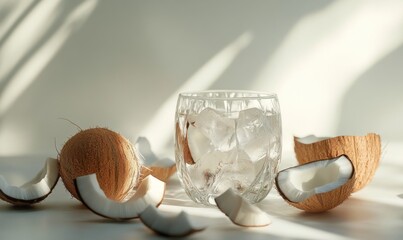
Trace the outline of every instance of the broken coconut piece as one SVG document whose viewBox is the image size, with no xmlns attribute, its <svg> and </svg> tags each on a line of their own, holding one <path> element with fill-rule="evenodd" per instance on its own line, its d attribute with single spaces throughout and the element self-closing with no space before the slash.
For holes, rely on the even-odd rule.
<svg viewBox="0 0 403 240">
<path fill-rule="evenodd" d="M 193 157 L 189 148 L 189 146 L 187 134 L 188 129 L 191 124 L 188 122 L 186 122 L 186 130 L 182 130 L 185 132 L 183 133 L 182 133 L 178 123 L 176 123 L 176 144 L 177 151 L 181 151 L 183 152 L 183 156 L 185 163 L 191 165 L 195 164 L 195 161 Z"/>
<path fill-rule="evenodd" d="M 251 204 L 241 196 L 235 193 L 232 189 L 229 189 L 214 199 L 218 208 L 226 215 L 227 215 L 232 222 L 237 225 L 247 227 L 260 227 L 270 225 L 271 221 L 268 215 L 256 206 Z"/>
<path fill-rule="evenodd" d="M 159 180 L 153 176 L 149 176 L 143 179 L 134 195 L 131 198 L 124 202 L 118 202 L 107 198 L 104 192 L 100 187 L 95 173 L 89 175 L 81 176 L 74 180 L 75 187 L 78 195 L 83 204 L 96 214 L 108 218 L 119 220 L 127 220 L 137 218 L 142 211 L 149 205 L 157 206 L 162 202 L 165 190 L 165 182 Z"/>
<path fill-rule="evenodd" d="M 276 177 L 276 183 L 277 189 L 281 196 L 291 205 L 308 212 L 322 212 L 333 208 L 337 206 L 351 195 L 355 177 L 353 163 L 344 155 L 336 158 L 311 162 L 286 169 L 279 172 Z"/>
<path fill-rule="evenodd" d="M 146 226 L 158 234 L 165 236 L 172 237 L 184 237 L 197 232 L 204 230 L 206 226 L 201 226 L 190 220 L 186 212 L 182 211 L 178 215 L 174 216 L 168 216 L 164 214 L 157 210 L 155 206 L 149 205 L 140 215 L 140 219 L 143 223 Z"/>
<path fill-rule="evenodd" d="M 59 170 L 58 163 L 57 159 L 49 158 L 46 161 L 45 165 L 37 175 L 33 179 L 19 187 L 10 185 L 3 176 L 0 176 L 0 199 L 8 202 L 12 204 L 21 206 L 34 204 L 39 202 L 43 200 L 51 193 L 53 189 L 56 185 L 59 178 Z"/>
<path fill-rule="evenodd" d="M 166 182 L 176 171 L 176 166 L 175 162 L 171 159 L 167 158 L 163 158 L 161 159 L 157 157 L 151 149 L 151 145 L 147 138 L 143 137 L 139 137 L 136 142 L 134 146 L 139 152 L 142 158 L 140 160 L 143 166 L 141 168 L 141 179 L 151 174 L 153 176 L 161 180 Z"/>
<path fill-rule="evenodd" d="M 374 175 L 379 163 L 381 156 L 381 140 L 378 134 L 371 133 L 364 136 L 341 136 L 330 138 L 319 138 L 312 135 L 302 138 L 294 137 L 294 148 L 298 162 L 301 164 L 322 159 L 328 159 L 337 157 L 346 154 L 353 164 L 356 177 L 352 192 L 356 192 L 366 186 L 371 180 Z"/>
</svg>

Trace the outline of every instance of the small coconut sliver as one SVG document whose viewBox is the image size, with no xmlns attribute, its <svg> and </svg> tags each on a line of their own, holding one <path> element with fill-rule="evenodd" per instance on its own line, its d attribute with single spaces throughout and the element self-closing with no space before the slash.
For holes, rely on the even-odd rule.
<svg viewBox="0 0 403 240">
<path fill-rule="evenodd" d="M 217 206 L 234 224 L 245 227 L 262 227 L 271 224 L 271 221 L 269 216 L 259 208 L 257 206 L 253 205 L 241 196 L 237 194 L 230 188 L 214 199 L 217 205 Z"/>
<path fill-rule="evenodd" d="M 182 211 L 179 214 L 172 216 L 161 213 L 155 206 L 149 205 L 140 215 L 140 219 L 143 223 L 146 226 L 156 233 L 163 236 L 172 237 L 183 237 L 188 236 L 194 233 L 199 232 L 205 229 L 206 227 L 191 220 L 186 212 Z"/>
</svg>

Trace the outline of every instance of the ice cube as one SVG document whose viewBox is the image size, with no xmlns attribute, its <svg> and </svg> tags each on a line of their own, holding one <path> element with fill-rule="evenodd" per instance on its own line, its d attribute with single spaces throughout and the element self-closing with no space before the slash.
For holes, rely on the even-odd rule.
<svg viewBox="0 0 403 240">
<path fill-rule="evenodd" d="M 239 112 L 239 117 L 236 121 L 236 135 L 238 147 L 246 152 L 246 153 L 252 161 L 257 161 L 266 155 L 268 152 L 270 144 L 270 139 L 271 133 L 268 119 L 264 112 L 256 108 L 251 108 Z"/>
<path fill-rule="evenodd" d="M 194 122 L 192 124 L 202 132 L 211 142 L 215 149 L 224 152 L 234 148 L 236 144 L 235 139 L 235 123 L 234 119 L 229 118 L 222 115 L 217 111 L 210 108 L 206 108 L 197 115 L 192 118 Z"/>
<path fill-rule="evenodd" d="M 257 175 L 257 171 L 259 171 L 251 160 L 250 160 L 248 155 L 243 151 L 234 150 L 231 154 L 231 160 L 222 165 L 220 171 L 216 176 L 213 188 L 213 192 L 216 194 L 221 194 L 229 188 L 231 188 L 238 193 L 241 194 L 250 187 Z"/>
<path fill-rule="evenodd" d="M 215 148 L 212 144 L 210 140 L 205 136 L 199 128 L 197 128 L 191 124 L 190 124 L 187 131 L 187 139 L 190 152 L 194 161 L 195 162 L 199 161 L 200 158 L 204 155 L 214 150 Z"/>
<path fill-rule="evenodd" d="M 197 188 L 207 190 L 217 181 L 218 177 L 222 174 L 221 171 L 224 165 L 230 164 L 233 160 L 235 150 L 227 152 L 215 151 L 209 152 L 205 154 L 193 165 L 189 167 L 189 174 L 192 178 L 192 182 L 194 183 Z"/>
</svg>

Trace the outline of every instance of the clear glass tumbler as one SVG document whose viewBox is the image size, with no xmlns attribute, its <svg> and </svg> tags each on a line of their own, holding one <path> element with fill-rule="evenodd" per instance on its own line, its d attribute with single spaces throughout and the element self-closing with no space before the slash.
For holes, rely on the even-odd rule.
<svg viewBox="0 0 403 240">
<path fill-rule="evenodd" d="M 267 93 L 246 91 L 203 91 L 183 93 L 179 94 L 176 111 L 175 122 L 176 133 L 175 140 L 175 146 L 176 162 L 179 178 L 188 196 L 196 202 L 208 205 L 215 205 L 214 198 L 230 188 L 246 198 L 252 203 L 258 202 L 265 198 L 271 189 L 281 156 L 281 117 L 279 103 L 276 95 Z"/>
</svg>

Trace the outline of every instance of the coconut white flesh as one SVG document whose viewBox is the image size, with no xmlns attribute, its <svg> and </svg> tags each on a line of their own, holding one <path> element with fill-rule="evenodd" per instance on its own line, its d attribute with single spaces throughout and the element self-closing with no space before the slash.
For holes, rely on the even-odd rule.
<svg viewBox="0 0 403 240">
<path fill-rule="evenodd" d="M 352 177 L 353 171 L 353 166 L 349 159 L 343 155 L 339 157 L 327 160 L 317 161 L 284 170 L 279 172 L 277 178 L 277 184 L 280 190 L 289 201 L 296 202 L 301 202 L 313 195 L 328 192 L 337 188 L 343 185 Z"/>
<path fill-rule="evenodd" d="M 236 224 L 241 226 L 252 227 L 260 227 L 270 225 L 271 221 L 267 213 L 266 213 L 256 206 L 251 204 L 241 196 L 235 193 L 231 188 L 224 192 L 224 193 L 214 199 L 217 205 L 217 206 L 224 214 L 228 216 L 231 221 Z"/>
<path fill-rule="evenodd" d="M 187 213 L 182 211 L 178 215 L 174 216 L 168 216 L 158 211 L 156 207 L 149 205 L 140 215 L 140 220 L 149 228 L 155 232 L 161 235 L 173 237 L 182 237 L 205 229 L 205 226 L 203 226 L 194 222 L 189 218 Z"/>
<path fill-rule="evenodd" d="M 297 141 L 303 144 L 310 144 L 324 140 L 329 139 L 329 137 L 318 137 L 314 135 L 309 135 L 305 137 L 296 138 Z"/>
<path fill-rule="evenodd" d="M 59 178 L 59 174 L 58 163 L 57 159 L 49 158 L 46 161 L 45 165 L 37 174 L 33 179 L 20 186 L 16 186 L 10 185 L 4 177 L 0 175 L 0 187 L 2 198 L 7 201 L 11 203 L 20 204 L 29 204 L 38 202 L 46 197 L 52 190 L 56 184 Z"/>
<path fill-rule="evenodd" d="M 81 200 L 90 210 L 99 215 L 108 218 L 119 220 L 137 218 L 142 211 L 149 205 L 158 206 L 163 200 L 165 189 L 165 182 L 159 180 L 151 175 L 146 177 L 139 186 L 136 192 L 131 198 L 124 202 L 115 201 L 108 198 L 100 187 L 95 174 L 88 175 L 82 176 L 75 179 L 75 184 L 77 192 Z"/>
</svg>

